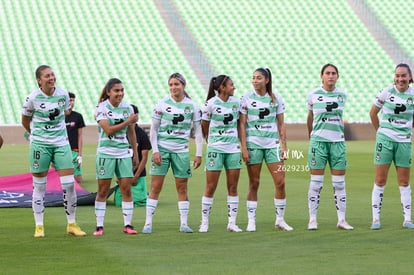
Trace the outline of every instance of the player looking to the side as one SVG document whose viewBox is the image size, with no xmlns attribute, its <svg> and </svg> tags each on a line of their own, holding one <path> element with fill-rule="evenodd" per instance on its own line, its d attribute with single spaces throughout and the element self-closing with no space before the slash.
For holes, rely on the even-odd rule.
<svg viewBox="0 0 414 275">
<path fill-rule="evenodd" d="M 36 70 L 35 75 L 39 88 L 31 93 L 26 99 L 23 105 L 22 114 L 22 125 L 29 134 L 30 144 L 29 150 L 30 156 L 30 167 L 33 178 L 33 183 L 32 206 L 36 226 L 34 236 L 37 238 L 45 236 L 44 231 L 44 197 L 46 192 L 47 174 L 52 162 L 59 176 L 63 192 L 63 200 L 67 221 L 67 233 L 77 236 L 85 236 L 86 234 L 76 223 L 76 217 L 77 197 L 74 182 L 74 171 L 72 161 L 72 154 L 68 139 L 65 122 L 65 115 L 69 112 L 70 106 L 69 102 L 70 100 L 67 92 L 55 86 L 56 80 L 55 74 L 50 66 L 46 65 L 41 65 Z"/>
<path fill-rule="evenodd" d="M 95 236 L 101 236 L 104 232 L 104 219 L 106 211 L 106 202 L 109 192 L 112 179 L 115 174 L 118 179 L 118 183 L 122 194 L 122 212 L 124 224 L 123 232 L 126 234 L 136 234 L 137 232 L 132 225 L 132 219 L 134 206 L 131 191 L 131 187 L 133 175 L 133 167 L 139 165 L 136 142 L 135 129 L 135 124 L 138 120 L 138 115 L 134 113 L 132 106 L 123 100 L 125 93 L 123 84 L 118 78 L 111 78 L 105 85 L 101 93 L 95 113 L 95 118 L 98 124 L 99 139 L 96 158 L 96 170 L 98 182 L 98 190 L 95 203 L 96 229 L 94 233 Z M 133 151 L 133 158 L 131 158 L 129 150 L 130 144 Z"/>
<path fill-rule="evenodd" d="M 414 97 L 414 90 L 409 86 L 413 81 L 412 73 L 410 67 L 404 63 L 396 65 L 394 76 L 394 84 L 383 89 L 376 97 L 370 112 L 371 123 L 376 131 L 376 140 L 374 160 L 375 168 L 375 175 L 374 184 L 372 192 L 372 222 L 371 229 L 376 230 L 381 229 L 380 218 L 384 191 L 390 166 L 393 161 L 396 169 L 404 220 L 402 226 L 405 228 L 414 229 L 414 225 L 411 219 L 411 188 L 409 182 L 411 163 L 411 141 L 413 122 L 414 107 L 413 103 Z M 378 114 L 382 109 L 382 113 L 379 119 Z"/>
<path fill-rule="evenodd" d="M 228 221 L 227 230 L 231 232 L 243 232 L 236 224 L 239 201 L 237 189 L 241 166 L 240 147 L 238 133 L 238 122 L 240 105 L 239 100 L 233 96 L 235 88 L 232 79 L 226 75 L 220 75 L 211 79 L 206 102 L 202 110 L 202 119 L 201 123 L 203 135 L 208 143 L 206 155 L 206 186 L 204 194 L 202 198 L 202 221 L 198 232 L 207 232 L 209 224 L 209 217 L 212 207 L 214 194 L 217 187 L 222 168 L 224 166 L 226 173 L 228 195 L 227 197 Z"/>
<path fill-rule="evenodd" d="M 339 77 L 339 73 L 337 67 L 331 64 L 325 64 L 321 70 L 320 77 L 322 81 L 322 86 L 309 93 L 308 98 L 308 109 L 307 126 L 310 139 L 308 155 L 308 163 L 310 170 L 311 178 L 308 193 L 308 199 L 309 217 L 308 230 L 317 230 L 318 226 L 317 219 L 317 215 L 320 198 L 320 194 L 323 184 L 325 169 L 328 162 L 331 170 L 331 178 L 334 191 L 334 196 L 338 219 L 337 228 L 347 230 L 354 229 L 345 221 L 346 207 L 345 173 L 347 165 L 346 158 L 346 149 L 344 131 L 343 112 L 346 100 L 346 94 L 335 86 Z"/>
</svg>

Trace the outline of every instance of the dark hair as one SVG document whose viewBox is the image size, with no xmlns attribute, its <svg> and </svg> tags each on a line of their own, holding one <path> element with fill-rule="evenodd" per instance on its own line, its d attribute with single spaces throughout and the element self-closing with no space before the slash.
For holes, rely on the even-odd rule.
<svg viewBox="0 0 414 275">
<path fill-rule="evenodd" d="M 330 63 L 328 63 L 324 65 L 321 70 L 321 74 L 322 76 L 327 67 L 329 67 L 329 66 L 334 68 L 338 76 L 339 74 L 338 68 L 334 65 Z"/>
<path fill-rule="evenodd" d="M 130 104 L 134 111 L 134 114 L 139 114 L 139 111 L 137 106 L 133 104 Z"/>
<path fill-rule="evenodd" d="M 269 95 L 272 99 L 271 102 L 274 103 L 275 97 L 272 91 L 272 76 L 271 72 L 269 68 L 259 68 L 254 71 L 256 72 L 260 72 L 265 78 L 269 80 L 267 84 L 266 85 L 266 90 Z"/>
<path fill-rule="evenodd" d="M 402 67 L 406 68 L 411 78 L 409 81 L 409 83 L 413 83 L 413 79 L 411 70 L 408 64 L 404 63 L 399 63 L 395 68 L 395 72 L 397 68 Z"/>
<path fill-rule="evenodd" d="M 181 84 L 182 82 L 182 85 L 186 86 L 186 80 L 182 74 L 178 73 L 173 73 L 173 75 L 172 73 L 168 79 L 168 84 L 169 82 L 172 78 L 173 78 L 177 79 Z M 191 99 L 191 98 L 185 90 L 184 91 L 184 96 Z"/>
<path fill-rule="evenodd" d="M 215 96 L 216 95 L 215 91 L 217 91 L 217 93 L 220 93 L 220 88 L 223 84 L 225 86 L 230 77 L 226 75 L 220 75 L 216 77 L 212 77 L 210 81 L 209 88 L 206 101 Z"/>
<path fill-rule="evenodd" d="M 52 68 L 48 65 L 41 65 L 38 67 L 37 68 L 35 72 L 35 75 L 36 79 L 40 79 L 42 71 L 49 68 L 50 69 Z M 40 87 L 40 85 L 38 82 L 38 86 Z"/>
<path fill-rule="evenodd" d="M 111 80 L 110 78 L 104 87 L 99 98 L 98 105 L 101 101 L 102 102 L 109 98 L 108 97 L 107 93 L 110 91 L 115 84 L 122 84 L 122 81 L 116 78 L 112 78 Z"/>
<path fill-rule="evenodd" d="M 69 98 L 71 98 L 75 99 L 76 97 L 76 95 L 74 93 L 70 92 L 68 92 L 69 96 Z"/>
</svg>

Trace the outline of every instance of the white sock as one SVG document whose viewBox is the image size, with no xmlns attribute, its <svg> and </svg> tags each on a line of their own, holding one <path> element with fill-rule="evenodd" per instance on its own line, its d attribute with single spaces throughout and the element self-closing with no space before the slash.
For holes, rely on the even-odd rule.
<svg viewBox="0 0 414 275">
<path fill-rule="evenodd" d="M 69 176 L 64 176 L 60 177 L 60 180 L 63 192 L 63 201 L 67 219 L 68 224 L 69 223 L 75 223 L 76 221 L 76 217 L 77 197 L 74 185 L 74 176 L 72 175 L 67 175 Z"/>
<path fill-rule="evenodd" d="M 227 196 L 228 214 L 228 222 L 231 223 L 236 224 L 236 220 L 238 211 L 239 197 L 237 196 Z"/>
<path fill-rule="evenodd" d="M 180 215 L 180 221 L 181 225 L 187 225 L 188 223 L 188 215 L 189 211 L 190 203 L 189 201 L 179 201 L 178 203 L 178 207 Z"/>
<path fill-rule="evenodd" d="M 131 225 L 133 215 L 133 211 L 134 207 L 132 200 L 131 202 L 128 202 L 122 201 L 122 212 L 124 220 L 124 226 Z"/>
<path fill-rule="evenodd" d="M 146 219 L 145 224 L 147 225 L 151 225 L 152 223 L 153 216 L 155 213 L 156 208 L 157 206 L 158 200 L 154 200 L 154 199 L 147 198 L 146 209 Z"/>
<path fill-rule="evenodd" d="M 45 177 L 36 177 L 32 176 L 33 181 L 33 185 L 32 202 L 32 209 L 34 214 L 35 224 L 38 225 L 43 225 L 44 221 L 44 198 L 46 190 L 46 184 L 47 178 Z"/>
<path fill-rule="evenodd" d="M 403 210 L 404 217 L 404 221 L 411 221 L 411 190 L 410 185 L 406 186 L 407 187 L 401 186 L 399 188 L 400 190 L 401 202 Z"/>
<path fill-rule="evenodd" d="M 383 195 L 385 187 L 386 186 L 383 186 L 381 187 L 374 183 L 374 185 L 372 193 L 372 212 L 373 220 L 380 220 L 380 215 L 383 199 Z"/>
<path fill-rule="evenodd" d="M 103 227 L 104 225 L 104 219 L 106 211 L 106 201 L 103 202 L 95 201 L 95 211 L 96 221 L 97 227 Z"/>
<path fill-rule="evenodd" d="M 276 221 L 280 220 L 284 220 L 284 216 L 286 205 L 286 199 L 278 199 L 274 198 L 274 203 L 276 215 Z"/>
<path fill-rule="evenodd" d="M 324 176 L 322 175 L 311 175 L 311 179 L 308 192 L 308 205 L 310 220 L 316 220 L 319 205 L 320 197 L 320 193 L 323 186 L 323 182 Z"/>
<path fill-rule="evenodd" d="M 346 198 L 345 179 L 345 175 L 332 175 L 332 183 L 334 190 L 334 198 L 337 211 L 338 221 L 340 221 L 345 220 L 346 208 Z"/>
<path fill-rule="evenodd" d="M 204 223 L 208 223 L 210 214 L 211 212 L 213 201 L 214 199 L 203 196 L 202 199 L 202 222 Z"/>
<path fill-rule="evenodd" d="M 246 202 L 247 212 L 248 219 L 249 223 L 250 221 L 255 222 L 256 217 L 257 203 L 258 205 L 257 201 L 248 201 Z"/>
</svg>

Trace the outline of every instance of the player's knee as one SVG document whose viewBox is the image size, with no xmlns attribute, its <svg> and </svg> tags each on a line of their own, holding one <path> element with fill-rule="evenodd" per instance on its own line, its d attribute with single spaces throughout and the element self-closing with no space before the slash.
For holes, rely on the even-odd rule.
<svg viewBox="0 0 414 275">
<path fill-rule="evenodd" d="M 309 189 L 319 193 L 323 186 L 324 175 L 311 175 L 311 180 L 310 184 Z"/>
<path fill-rule="evenodd" d="M 345 188 L 345 175 L 332 175 L 332 184 L 334 189 L 337 190 L 344 190 Z"/>
</svg>

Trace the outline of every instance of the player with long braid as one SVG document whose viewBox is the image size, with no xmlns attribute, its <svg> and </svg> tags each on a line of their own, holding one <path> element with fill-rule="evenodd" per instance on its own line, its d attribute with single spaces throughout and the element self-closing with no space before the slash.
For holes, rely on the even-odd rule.
<svg viewBox="0 0 414 275">
<path fill-rule="evenodd" d="M 47 174 L 51 163 L 53 162 L 59 176 L 63 192 L 63 199 L 67 220 L 67 233 L 77 236 L 85 236 L 86 234 L 76 223 L 76 215 L 77 197 L 74 182 L 74 170 L 72 160 L 72 154 L 67 135 L 65 120 L 65 114 L 69 113 L 70 105 L 70 100 L 67 92 L 55 86 L 56 80 L 55 75 L 50 66 L 46 65 L 41 65 L 36 70 L 35 74 L 39 88 L 31 93 L 26 99 L 23 105 L 22 116 L 22 124 L 25 129 L 30 135 L 30 165 L 33 178 L 33 184 L 32 207 L 36 226 L 35 230 L 34 237 L 40 238 L 45 236 L 44 229 L 44 198 L 46 191 Z"/>
<path fill-rule="evenodd" d="M 331 175 L 338 220 L 337 228 L 347 230 L 354 229 L 345 221 L 346 205 L 345 174 L 347 165 L 346 160 L 346 151 L 344 131 L 343 112 L 346 100 L 346 94 L 335 86 L 339 77 L 339 73 L 337 67 L 331 64 L 327 64 L 322 67 L 320 76 L 322 81 L 322 86 L 312 91 L 308 97 L 308 109 L 307 126 L 309 134 L 310 140 L 308 156 L 308 163 L 310 170 L 311 176 L 308 194 L 309 219 L 308 230 L 315 230 L 318 228 L 317 217 L 321 190 L 323 186 L 325 168 L 328 162 L 331 170 Z"/>
</svg>

